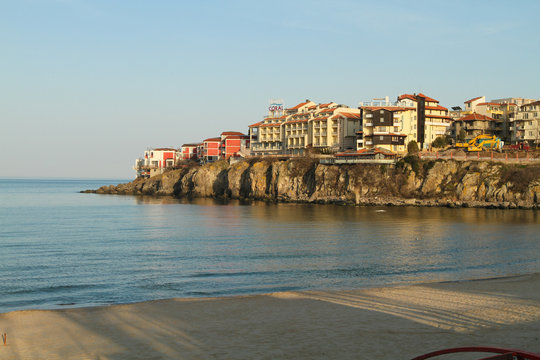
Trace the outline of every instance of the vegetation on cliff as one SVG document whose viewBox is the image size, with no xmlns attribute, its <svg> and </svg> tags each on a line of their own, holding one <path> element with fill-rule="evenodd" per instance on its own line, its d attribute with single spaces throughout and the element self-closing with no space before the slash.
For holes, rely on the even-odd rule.
<svg viewBox="0 0 540 360">
<path fill-rule="evenodd" d="M 415 156 L 408 156 L 398 162 L 395 166 L 368 164 L 340 165 L 321 165 L 313 158 L 297 158 L 284 161 L 265 158 L 255 158 L 230 164 L 224 160 L 202 166 L 193 166 L 167 172 L 149 179 L 138 179 L 130 183 L 103 187 L 93 192 L 99 193 L 145 195 L 171 195 L 177 197 L 206 197 L 291 202 L 363 204 L 450 206 L 482 206 L 538 208 L 540 193 L 540 165 L 509 165 L 491 162 L 442 160 L 421 160 Z"/>
</svg>

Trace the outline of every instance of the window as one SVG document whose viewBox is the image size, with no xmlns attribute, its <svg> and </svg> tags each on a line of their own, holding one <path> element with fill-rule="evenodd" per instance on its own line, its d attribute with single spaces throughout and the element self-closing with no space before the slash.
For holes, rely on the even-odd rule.
<svg viewBox="0 0 540 360">
<path fill-rule="evenodd" d="M 384 114 L 384 110 L 380 110 L 380 114 Z"/>
<path fill-rule="evenodd" d="M 380 139 L 381 141 L 384 140 L 384 136 L 380 136 Z"/>
</svg>

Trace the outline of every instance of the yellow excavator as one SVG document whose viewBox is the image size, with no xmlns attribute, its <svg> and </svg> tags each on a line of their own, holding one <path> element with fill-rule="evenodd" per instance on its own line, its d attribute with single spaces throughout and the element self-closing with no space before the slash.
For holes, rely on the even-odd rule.
<svg viewBox="0 0 540 360">
<path fill-rule="evenodd" d="M 455 146 L 457 148 L 465 148 L 469 152 L 476 152 L 486 150 L 501 150 L 503 145 L 502 141 L 497 136 L 493 135 L 482 134 L 477 136 L 468 142 L 464 143 L 456 143 Z"/>
</svg>

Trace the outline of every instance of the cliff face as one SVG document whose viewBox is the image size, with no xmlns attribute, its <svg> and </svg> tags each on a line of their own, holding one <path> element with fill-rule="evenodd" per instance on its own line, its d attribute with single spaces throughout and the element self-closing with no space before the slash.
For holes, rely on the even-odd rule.
<svg viewBox="0 0 540 360">
<path fill-rule="evenodd" d="M 356 204 L 382 204 L 405 205 L 509 207 L 538 208 L 540 200 L 540 165 L 521 166 L 487 162 L 465 161 L 421 161 L 414 157 L 408 157 L 391 167 L 387 165 L 322 165 L 315 161 L 307 158 L 279 161 L 264 159 L 253 159 L 232 164 L 222 161 L 202 166 L 170 171 L 149 179 L 139 179 L 127 184 L 104 187 L 92 192 L 115 194 L 159 195 L 172 195 L 176 197 L 208 197 L 278 201 Z"/>
</svg>

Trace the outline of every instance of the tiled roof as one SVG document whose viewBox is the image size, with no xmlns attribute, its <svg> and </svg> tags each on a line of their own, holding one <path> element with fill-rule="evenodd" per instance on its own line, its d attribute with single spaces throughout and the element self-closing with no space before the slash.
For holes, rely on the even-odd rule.
<svg viewBox="0 0 540 360">
<path fill-rule="evenodd" d="M 289 110 L 294 110 L 298 109 L 303 106 L 304 106 L 309 103 L 309 100 L 306 100 L 306 101 L 295 106 L 291 108 L 286 109 Z"/>
<path fill-rule="evenodd" d="M 426 106 L 425 108 L 429 110 L 435 110 L 448 111 L 448 109 L 442 106 L 438 105 L 436 106 Z"/>
<path fill-rule="evenodd" d="M 215 138 L 209 138 L 202 141 L 204 142 L 221 142 L 221 138 L 219 137 L 213 137 Z"/>
<path fill-rule="evenodd" d="M 468 104 L 466 103 L 470 103 L 474 101 L 482 98 L 484 96 L 479 96 L 481 97 L 477 97 L 464 102 L 464 103 Z"/>
<path fill-rule="evenodd" d="M 411 94 L 403 94 L 398 97 L 398 100 L 409 99 L 414 101 L 418 101 L 417 100 L 415 95 Z M 417 96 L 422 97 L 428 102 L 434 102 L 439 103 L 439 101 L 435 99 L 429 97 L 421 93 L 420 92 Z"/>
<path fill-rule="evenodd" d="M 483 102 L 485 103 L 480 103 L 476 105 L 478 106 L 501 106 L 504 104 L 489 102 Z"/>
<path fill-rule="evenodd" d="M 261 122 L 258 122 L 247 126 L 251 128 L 252 127 L 257 127 L 261 125 L 262 123 L 263 125 L 263 121 L 259 121 Z"/>
<path fill-rule="evenodd" d="M 196 147 L 200 145 L 199 143 L 193 143 L 189 144 L 183 144 L 182 147 Z"/>
<path fill-rule="evenodd" d="M 380 110 L 382 109 L 390 111 L 402 111 L 413 110 L 416 108 L 412 107 L 408 107 L 388 106 L 362 106 L 362 109 L 371 110 L 375 111 L 376 110 Z"/>
<path fill-rule="evenodd" d="M 531 103 L 525 104 L 521 106 L 522 109 L 528 106 L 535 106 L 540 105 L 540 100 L 538 101 L 536 101 Z"/>
<path fill-rule="evenodd" d="M 152 151 L 175 151 L 178 149 L 170 148 L 154 148 L 156 149 L 152 149 Z"/>
<path fill-rule="evenodd" d="M 283 123 L 270 123 L 268 124 L 263 124 L 259 126 L 261 127 L 281 127 L 279 126 Z"/>
<path fill-rule="evenodd" d="M 359 119 L 361 118 L 359 113 L 340 112 L 339 113 L 335 115 L 341 115 L 348 118 Z"/>
<path fill-rule="evenodd" d="M 470 114 L 457 120 L 460 121 L 473 121 L 477 120 L 484 121 L 495 121 L 495 119 L 485 115 L 474 113 Z"/>
<path fill-rule="evenodd" d="M 222 137 L 223 135 L 227 136 L 232 135 L 246 135 L 240 132 L 230 131 L 225 131 L 227 132 L 223 132 L 221 133 Z"/>
</svg>

